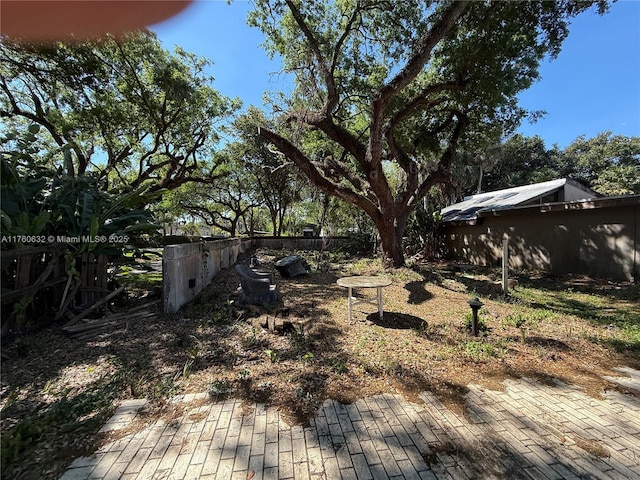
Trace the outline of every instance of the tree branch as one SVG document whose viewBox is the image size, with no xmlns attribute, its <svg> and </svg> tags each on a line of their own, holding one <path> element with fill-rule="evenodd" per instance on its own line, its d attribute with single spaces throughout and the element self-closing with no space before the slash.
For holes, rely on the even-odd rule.
<svg viewBox="0 0 640 480">
<path fill-rule="evenodd" d="M 374 97 L 372 104 L 369 144 L 368 149 L 372 168 L 376 169 L 382 158 L 382 145 L 384 117 L 386 106 L 390 99 L 397 94 L 413 80 L 421 71 L 430 58 L 432 50 L 438 43 L 453 27 L 466 8 L 469 0 L 452 1 L 449 6 L 444 10 L 440 18 L 430 30 L 418 41 L 414 54 L 396 76 L 381 88 Z"/>
<path fill-rule="evenodd" d="M 367 198 L 342 185 L 335 182 L 327 178 L 318 169 L 311 160 L 294 145 L 285 138 L 270 130 L 260 126 L 257 133 L 271 143 L 290 160 L 298 166 L 312 183 L 322 190 L 328 193 L 338 197 L 363 209 L 372 219 L 379 218 L 381 214 L 377 207 Z"/>
<path fill-rule="evenodd" d="M 327 98 L 323 107 L 324 114 L 330 114 L 338 103 L 338 93 L 332 71 L 328 65 L 320 49 L 319 43 L 314 34 L 306 23 L 299 9 L 292 0 L 285 0 L 291 12 L 294 19 L 307 40 L 320 69 L 327 89 Z"/>
<path fill-rule="evenodd" d="M 383 106 L 392 96 L 396 94 L 410 83 L 421 71 L 430 58 L 432 50 L 438 43 L 453 27 L 466 8 L 470 0 L 459 0 L 451 2 L 449 6 L 445 9 L 437 23 L 417 42 L 416 50 L 403 69 L 389 82 L 381 88 L 377 96 L 376 102 L 381 102 Z"/>
<path fill-rule="evenodd" d="M 430 173 L 421 184 L 418 189 L 415 196 L 407 201 L 407 205 L 413 205 L 427 194 L 430 188 L 437 183 L 445 183 L 450 180 L 450 176 L 448 172 L 450 165 L 454 158 L 457 150 L 459 140 L 469 122 L 468 118 L 463 112 L 455 112 L 456 124 L 453 131 L 447 148 L 443 153 L 438 163 L 437 169 Z"/>
<path fill-rule="evenodd" d="M 395 128 L 396 125 L 411 115 L 415 113 L 420 109 L 427 109 L 442 103 L 448 99 L 444 97 L 429 99 L 432 95 L 446 91 L 458 91 L 463 90 L 465 86 L 465 82 L 459 82 L 448 82 L 430 86 L 418 94 L 411 100 L 405 103 L 403 107 L 392 117 L 388 124 L 388 128 Z"/>
</svg>

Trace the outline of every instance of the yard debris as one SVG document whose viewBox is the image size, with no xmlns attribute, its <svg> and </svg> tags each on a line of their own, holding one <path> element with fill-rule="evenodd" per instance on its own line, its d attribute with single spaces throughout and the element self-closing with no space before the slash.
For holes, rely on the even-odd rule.
<svg viewBox="0 0 640 480">
<path fill-rule="evenodd" d="M 105 330 L 112 330 L 123 325 L 132 320 L 139 320 L 156 315 L 156 312 L 150 312 L 147 308 L 160 303 L 161 300 L 157 300 L 127 310 L 129 311 L 110 314 L 96 319 L 90 319 L 83 323 L 73 323 L 69 322 L 61 328 L 70 334 L 71 338 L 82 340 L 87 340 L 105 332 Z"/>
<path fill-rule="evenodd" d="M 117 289 L 101 299 L 92 304 L 92 305 L 78 314 L 63 326 L 63 329 L 76 324 L 90 313 L 110 300 L 119 294 L 124 291 L 124 286 Z"/>
</svg>

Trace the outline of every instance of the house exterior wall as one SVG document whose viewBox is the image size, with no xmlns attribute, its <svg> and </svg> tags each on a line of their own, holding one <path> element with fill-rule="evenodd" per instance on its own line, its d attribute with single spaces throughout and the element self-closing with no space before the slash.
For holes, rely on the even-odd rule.
<svg viewBox="0 0 640 480">
<path fill-rule="evenodd" d="M 542 270 L 557 273 L 580 273 L 602 278 L 637 282 L 640 278 L 640 207 L 639 203 L 627 205 L 577 210 L 570 209 L 545 211 L 542 207 L 506 212 L 498 216 L 485 217 L 476 225 L 447 225 L 444 230 L 445 242 L 451 259 L 463 261 L 478 265 L 497 266 L 502 262 L 502 241 L 506 234 L 509 240 L 509 267 L 513 269 Z"/>
<path fill-rule="evenodd" d="M 595 194 L 592 195 L 587 191 L 579 186 L 577 186 L 570 182 L 568 182 L 564 185 L 563 194 L 563 198 L 559 200 L 567 202 L 581 200 L 587 198 L 594 198 Z"/>
</svg>

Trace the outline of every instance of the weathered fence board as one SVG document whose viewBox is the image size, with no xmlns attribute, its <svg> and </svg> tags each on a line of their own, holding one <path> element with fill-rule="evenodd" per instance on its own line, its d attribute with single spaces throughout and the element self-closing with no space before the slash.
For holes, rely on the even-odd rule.
<svg viewBox="0 0 640 480">
<path fill-rule="evenodd" d="M 90 304 L 110 293 L 107 287 L 107 256 L 102 254 L 96 255 L 92 253 L 84 252 L 81 258 L 81 269 L 80 304 Z"/>
<path fill-rule="evenodd" d="M 230 267 L 236 262 L 239 254 L 251 248 L 266 248 L 296 250 L 330 250 L 344 243 L 348 239 L 341 237 L 336 238 L 282 237 L 255 237 L 251 238 L 232 238 L 193 243 L 187 243 L 165 246 L 163 252 L 163 281 L 164 309 L 165 313 L 175 313 L 183 305 L 194 298 L 207 285 L 221 269 Z"/>
<path fill-rule="evenodd" d="M 0 330 L 3 336 L 9 333 L 16 333 L 26 329 L 35 328 L 42 322 L 55 318 L 61 307 L 69 279 L 65 262 L 65 253 L 68 247 L 64 244 L 51 245 L 16 249 L 1 252 L 2 280 L 2 321 Z M 106 255 L 96 255 L 85 252 L 77 262 L 81 280 L 78 300 L 80 304 L 87 303 L 91 304 L 108 294 L 107 281 L 108 259 Z"/>
</svg>

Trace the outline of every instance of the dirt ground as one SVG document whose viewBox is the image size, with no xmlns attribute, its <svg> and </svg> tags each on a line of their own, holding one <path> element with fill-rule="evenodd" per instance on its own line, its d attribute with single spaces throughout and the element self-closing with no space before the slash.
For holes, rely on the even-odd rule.
<svg viewBox="0 0 640 480">
<path fill-rule="evenodd" d="M 592 396 L 615 387 L 601 378 L 617 366 L 640 368 L 640 288 L 636 285 L 614 283 L 578 276 L 512 275 L 510 297 L 503 294 L 497 270 L 458 265 L 409 262 L 410 267 L 384 272 L 378 260 L 298 251 L 309 262 L 310 274 L 290 280 L 277 276 L 282 302 L 271 309 L 237 306 L 239 281 L 233 269 L 222 271 L 197 298 L 174 315 L 163 315 L 160 303 L 152 307 L 158 315 L 131 321 L 86 342 L 72 339 L 57 325 L 3 347 L 1 394 L 3 478 L 57 478 L 75 457 L 93 452 L 103 439 L 96 432 L 121 398 L 147 397 L 153 402 L 152 416 L 175 415 L 166 400 L 176 393 L 209 392 L 213 400 L 230 396 L 279 406 L 291 423 L 304 423 L 327 397 L 343 402 L 383 392 L 400 393 L 417 403 L 419 391 L 430 390 L 455 412 L 464 413 L 464 396 L 470 383 L 501 390 L 504 378 L 529 377 L 545 382 L 560 381 L 581 386 Z M 352 321 L 347 318 L 347 292 L 335 282 L 341 276 L 383 274 L 394 282 L 384 290 L 384 318 L 380 321 L 374 305 L 355 306 Z M 111 312 L 121 312 L 159 297 L 159 287 L 135 281 L 109 306 Z M 469 299 L 477 296 L 485 304 L 480 311 L 480 335 L 474 338 L 469 331 Z M 257 256 L 262 269 L 275 272 L 272 262 L 293 252 L 259 250 Z M 266 329 L 268 317 L 275 318 L 276 331 Z M 374 290 L 358 291 L 358 295 L 372 295 Z M 238 260 L 248 264 L 248 255 Z"/>
</svg>

